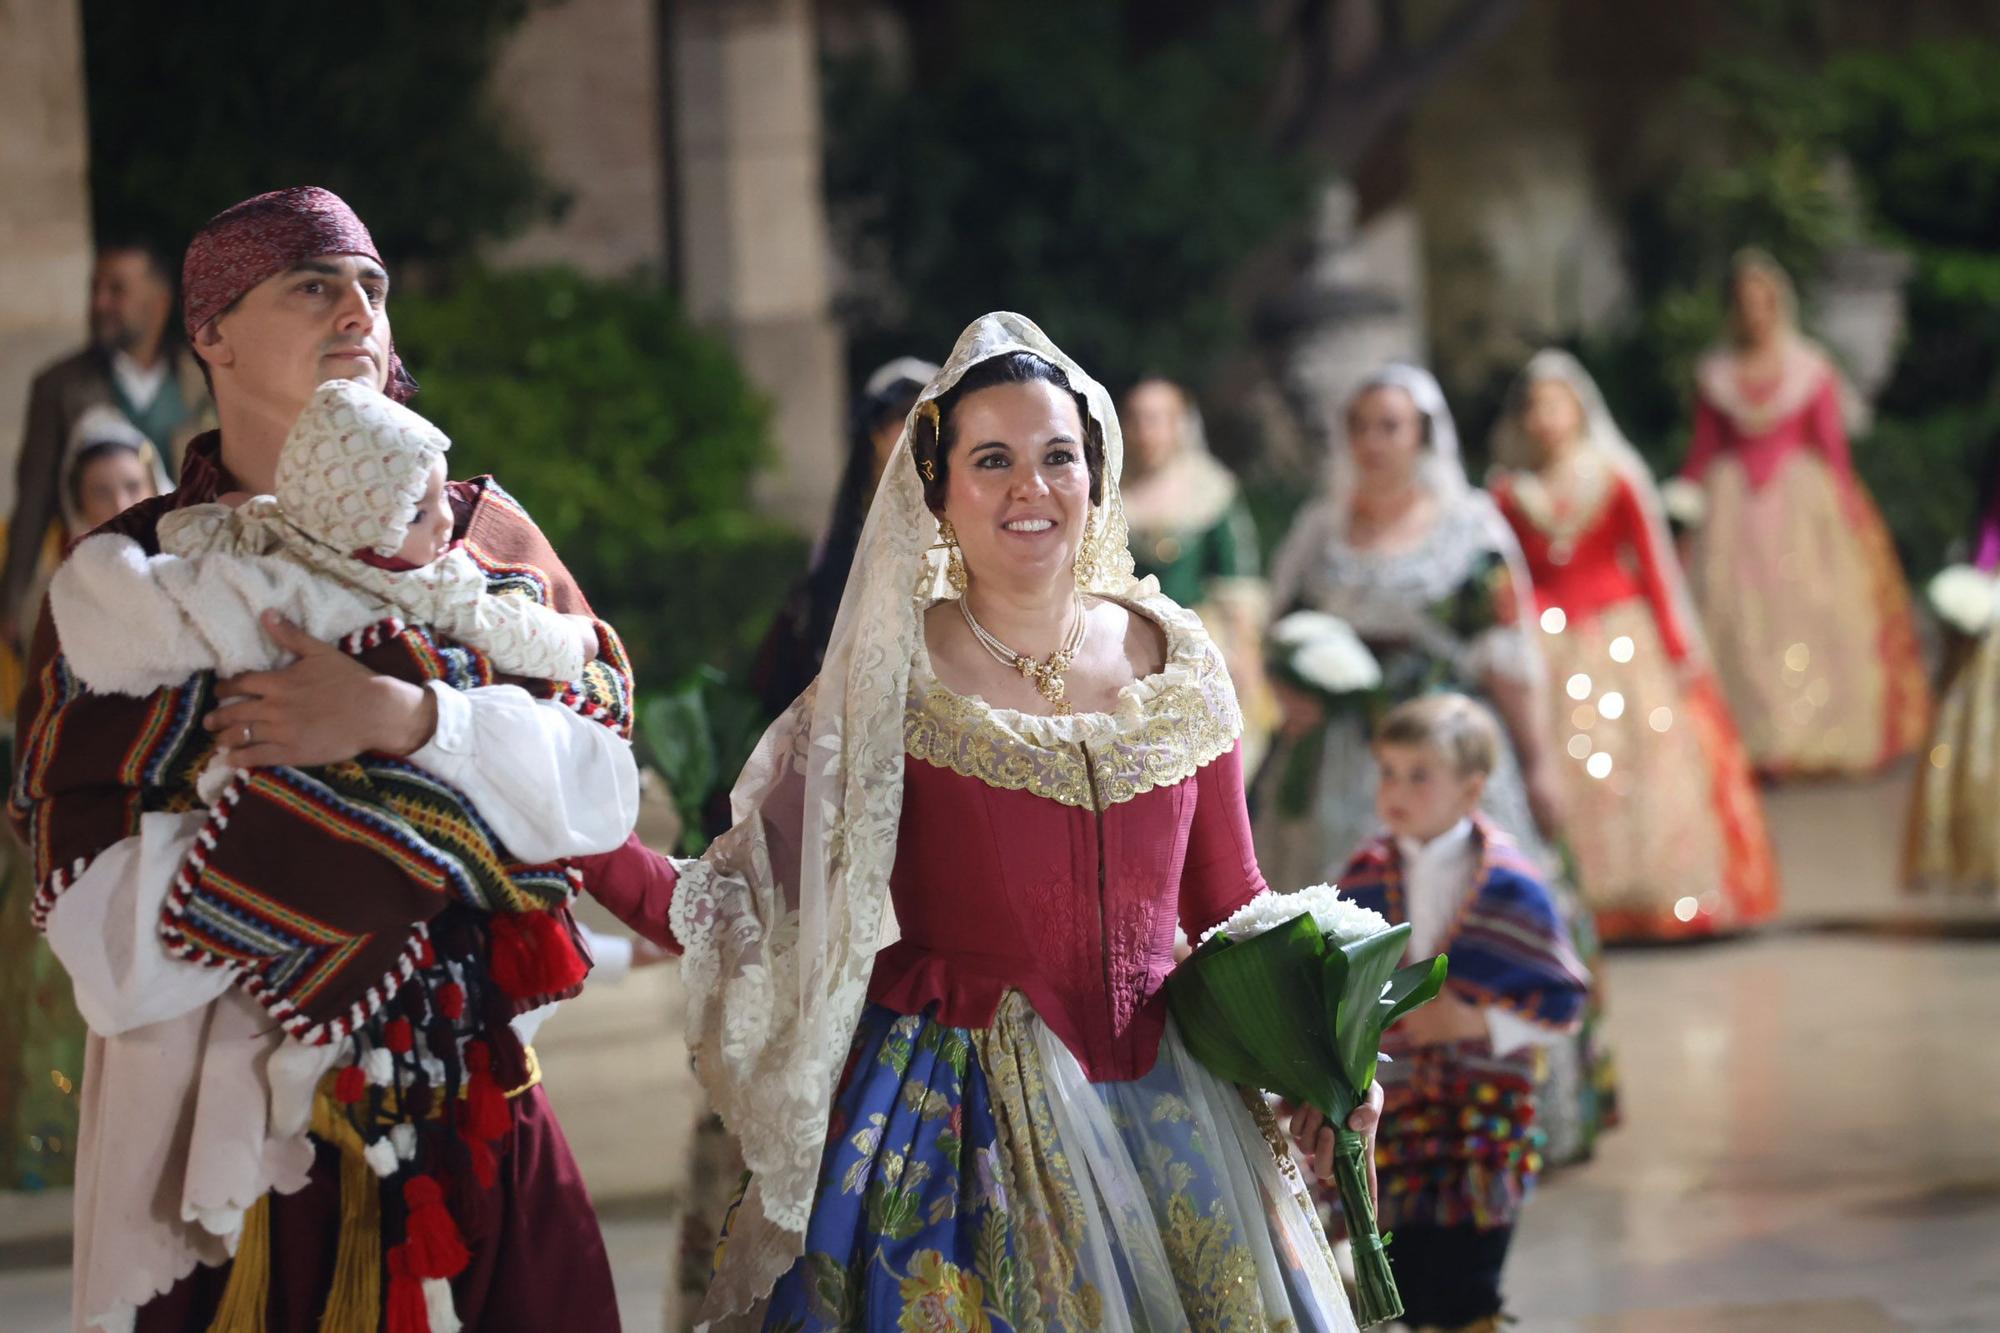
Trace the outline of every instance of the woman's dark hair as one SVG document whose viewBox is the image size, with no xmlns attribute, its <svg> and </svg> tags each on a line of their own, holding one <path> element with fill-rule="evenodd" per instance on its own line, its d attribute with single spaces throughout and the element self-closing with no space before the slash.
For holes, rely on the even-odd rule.
<svg viewBox="0 0 2000 1333">
<path fill-rule="evenodd" d="M 907 416 L 924 384 L 902 377 L 872 394 L 858 394 L 850 417 L 847 455 L 824 539 L 807 573 L 791 590 L 760 647 L 751 671 L 751 683 L 767 718 L 778 717 L 818 675 L 872 499 L 870 489 L 875 477 L 874 432 L 886 423 Z M 730 821 L 724 816 L 719 827 L 726 830 Z"/>
<path fill-rule="evenodd" d="M 1047 382 L 1069 392 L 1075 400 L 1084 429 L 1083 450 L 1090 481 L 1090 501 L 1093 506 L 1102 504 L 1105 451 L 1102 429 L 1091 413 L 1084 395 L 1073 388 L 1062 369 L 1032 353 L 1017 350 L 982 362 L 971 368 L 952 388 L 937 399 L 941 431 L 934 429 L 928 416 L 918 416 L 912 434 L 912 455 L 921 479 L 925 462 L 932 464 L 933 476 L 923 480 L 926 504 L 935 512 L 943 509 L 949 472 L 949 455 L 956 441 L 955 408 L 961 399 L 971 393 L 1001 385 Z"/>
<path fill-rule="evenodd" d="M 809 596 L 814 612 L 813 640 L 822 651 L 828 639 L 871 501 L 870 488 L 875 479 L 874 433 L 888 421 L 906 418 L 924 385 L 916 380 L 900 379 L 873 395 L 865 395 L 856 402 L 850 420 L 849 447 L 822 549 L 808 576 Z"/>
<path fill-rule="evenodd" d="M 82 504 L 82 487 L 85 474 L 93 464 L 112 455 L 121 453 L 141 457 L 141 449 L 131 441 L 113 439 L 96 441 L 81 448 L 72 459 L 69 472 L 65 482 L 72 507 L 81 509 Z"/>
</svg>

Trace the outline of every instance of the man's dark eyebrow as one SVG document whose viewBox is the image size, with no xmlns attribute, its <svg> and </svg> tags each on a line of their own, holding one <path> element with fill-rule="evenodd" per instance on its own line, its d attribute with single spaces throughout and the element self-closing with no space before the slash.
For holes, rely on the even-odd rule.
<svg viewBox="0 0 2000 1333">
<path fill-rule="evenodd" d="M 316 258 L 303 260 L 293 266 L 290 273 L 309 273 L 322 276 L 339 277 L 344 276 L 344 270 L 338 263 Z M 361 278 L 375 280 L 386 284 L 388 280 L 387 272 L 372 261 L 362 260 L 358 266 Z"/>
</svg>

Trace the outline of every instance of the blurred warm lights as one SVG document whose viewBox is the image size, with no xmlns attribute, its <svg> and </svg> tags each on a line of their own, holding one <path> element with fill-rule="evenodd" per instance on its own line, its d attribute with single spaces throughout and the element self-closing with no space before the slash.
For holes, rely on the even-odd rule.
<svg viewBox="0 0 2000 1333">
<path fill-rule="evenodd" d="M 1588 699 L 1592 691 L 1592 680 L 1586 673 L 1578 673 L 1571 676 L 1566 683 L 1566 691 L 1571 698 L 1580 702 Z"/>
<path fill-rule="evenodd" d="M 1625 710 L 1625 700 L 1620 692 L 1606 692 L 1598 702 L 1597 707 L 1602 716 L 1609 720 L 1615 720 L 1621 717 Z"/>
<path fill-rule="evenodd" d="M 1566 626 L 1566 613 L 1559 607 L 1551 607 L 1544 610 L 1540 617 L 1540 625 L 1545 632 L 1553 635 L 1562 633 Z"/>
<path fill-rule="evenodd" d="M 1609 656 L 1617 663 L 1628 663 L 1633 659 L 1635 652 L 1634 640 L 1630 636 L 1620 635 L 1614 639 L 1609 646 Z"/>
</svg>

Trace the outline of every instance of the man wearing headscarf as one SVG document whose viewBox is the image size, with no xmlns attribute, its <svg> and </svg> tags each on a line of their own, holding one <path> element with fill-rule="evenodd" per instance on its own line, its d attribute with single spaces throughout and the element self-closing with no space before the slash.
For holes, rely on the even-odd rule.
<svg viewBox="0 0 2000 1333">
<path fill-rule="evenodd" d="M 608 1263 L 588 1197 L 543 1092 L 529 1039 L 547 1005 L 575 991 L 587 969 L 566 904 L 574 882 L 559 860 L 621 845 L 637 812 L 624 706 L 631 685 L 614 632 L 599 625 L 606 652 L 576 683 L 499 685 L 479 655 L 393 621 L 334 647 L 267 619 L 292 666 L 225 681 L 202 675 L 143 700 L 85 693 L 64 668 L 57 633 L 44 613 L 17 724 L 22 743 L 12 814 L 36 864 L 37 911 L 92 1029 L 83 1082 L 73 1281 L 76 1326 L 167 1330 L 605 1330 L 619 1327 Z M 162 514 L 233 493 L 270 493 L 285 433 L 315 388 L 327 379 L 359 379 L 402 401 L 416 390 L 393 350 L 386 269 L 362 221 L 331 192 L 305 187 L 261 195 L 217 215 L 192 242 L 185 261 L 184 324 L 213 388 L 221 428 L 191 442 L 177 493 L 135 505 L 110 526 L 154 552 Z M 573 613 L 588 606 L 536 526 L 490 478 L 449 485 L 457 538 L 499 585 Z M 217 757 L 244 770 L 209 810 L 195 794 L 194 777 Z"/>
</svg>

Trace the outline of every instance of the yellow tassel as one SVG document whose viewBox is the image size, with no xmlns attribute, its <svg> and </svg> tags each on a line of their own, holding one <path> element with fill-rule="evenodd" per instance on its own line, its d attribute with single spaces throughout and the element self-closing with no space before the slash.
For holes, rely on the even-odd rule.
<svg viewBox="0 0 2000 1333">
<path fill-rule="evenodd" d="M 257 1201 L 246 1213 L 224 1293 L 208 1333 L 265 1333 L 271 1271 L 269 1197 L 265 1196 Z"/>
<path fill-rule="evenodd" d="M 363 1155 L 365 1146 L 343 1108 L 323 1092 L 315 1100 L 311 1134 L 334 1146 L 340 1153 L 340 1225 L 333 1277 L 318 1333 L 373 1333 L 380 1325 L 383 1310 L 380 1182 Z"/>
</svg>

